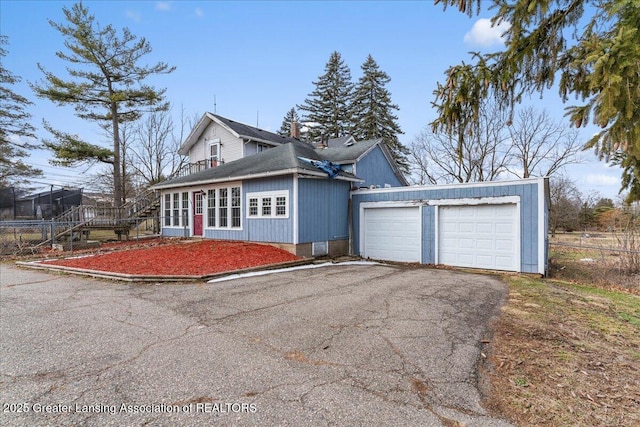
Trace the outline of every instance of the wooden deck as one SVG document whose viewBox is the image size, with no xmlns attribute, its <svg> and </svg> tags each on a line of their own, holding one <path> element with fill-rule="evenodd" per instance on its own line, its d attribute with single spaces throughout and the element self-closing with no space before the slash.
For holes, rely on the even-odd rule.
<svg viewBox="0 0 640 427">
<path fill-rule="evenodd" d="M 113 230 L 120 240 L 124 236 L 128 236 L 130 231 L 146 218 L 153 217 L 160 205 L 159 195 L 149 189 L 138 197 L 131 200 L 121 207 L 116 208 L 110 207 L 101 207 L 85 205 L 76 206 L 53 220 L 57 223 L 63 225 L 63 229 L 55 234 L 54 240 L 61 240 L 75 235 L 88 236 L 90 230 Z M 37 246 L 42 246 L 52 241 L 51 237 Z M 64 227 L 64 223 L 69 225 Z"/>
</svg>

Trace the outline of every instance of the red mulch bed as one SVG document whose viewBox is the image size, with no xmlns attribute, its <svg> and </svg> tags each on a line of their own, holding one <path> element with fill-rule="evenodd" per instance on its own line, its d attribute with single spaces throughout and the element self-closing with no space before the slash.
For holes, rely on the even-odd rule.
<svg viewBox="0 0 640 427">
<path fill-rule="evenodd" d="M 142 275 L 192 275 L 201 276 L 221 272 L 297 260 L 300 259 L 289 252 L 269 245 L 232 241 L 202 240 L 204 241 L 171 244 L 135 249 L 126 250 L 78 258 L 45 261 L 46 263 L 71 267 L 118 273 Z"/>
</svg>

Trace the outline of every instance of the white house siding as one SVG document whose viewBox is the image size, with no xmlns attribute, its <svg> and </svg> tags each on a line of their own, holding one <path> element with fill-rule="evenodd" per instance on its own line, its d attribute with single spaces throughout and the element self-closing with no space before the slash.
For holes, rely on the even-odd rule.
<svg viewBox="0 0 640 427">
<path fill-rule="evenodd" d="M 236 136 L 225 128 L 215 122 L 211 122 L 201 135 L 196 143 L 191 148 L 189 152 L 189 159 L 190 163 L 194 163 L 208 159 L 209 155 L 209 144 L 214 138 L 219 138 L 221 143 L 220 152 L 221 160 L 226 163 L 243 158 L 243 149 L 244 141 Z"/>
</svg>

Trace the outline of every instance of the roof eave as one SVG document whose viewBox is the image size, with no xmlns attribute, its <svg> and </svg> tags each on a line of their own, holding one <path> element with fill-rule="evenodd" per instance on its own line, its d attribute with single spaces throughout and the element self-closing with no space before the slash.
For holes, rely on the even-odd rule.
<svg viewBox="0 0 640 427">
<path fill-rule="evenodd" d="M 207 127 L 210 122 L 214 122 L 221 126 L 235 136 L 240 138 L 240 135 L 227 125 L 212 114 L 208 112 L 206 112 L 185 140 L 178 150 L 178 154 L 185 156 L 189 154 L 190 149 L 195 145 L 202 134 Z M 205 119 L 209 119 L 209 122 L 205 124 Z"/>
<path fill-rule="evenodd" d="M 384 156 L 386 157 L 394 172 L 394 173 L 404 186 L 410 185 L 406 178 L 402 172 L 399 168 L 397 163 L 394 159 L 387 145 L 383 143 L 384 144 L 379 143 L 373 146 L 379 145 L 380 146 Z"/>
<path fill-rule="evenodd" d="M 150 187 L 152 190 L 160 190 L 172 188 L 178 188 L 209 184 L 213 184 L 223 182 L 237 181 L 270 177 L 293 174 L 302 174 L 315 176 L 323 178 L 327 178 L 327 173 L 300 168 L 290 168 L 287 169 L 236 176 L 232 176 L 195 181 L 191 181 L 175 184 L 164 184 L 160 183 Z M 335 179 L 352 182 L 365 182 L 362 179 L 355 177 L 336 176 Z"/>
<path fill-rule="evenodd" d="M 382 138 L 378 138 L 376 142 L 364 152 L 355 160 L 356 162 L 359 161 L 371 152 L 376 146 L 380 146 L 383 141 Z"/>
<path fill-rule="evenodd" d="M 238 136 L 245 140 L 268 144 L 274 146 L 278 146 L 286 143 L 287 141 L 280 143 L 263 139 L 259 138 L 257 138 L 247 135 L 241 134 Z"/>
</svg>

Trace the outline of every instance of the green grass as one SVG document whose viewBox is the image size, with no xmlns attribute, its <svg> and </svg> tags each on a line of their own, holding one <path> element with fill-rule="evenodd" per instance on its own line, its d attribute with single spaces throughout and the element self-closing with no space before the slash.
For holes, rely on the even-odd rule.
<svg viewBox="0 0 640 427">
<path fill-rule="evenodd" d="M 531 315 L 538 320 L 544 322 L 549 315 L 557 316 L 567 321 L 579 322 L 593 331 L 610 336 L 634 337 L 636 341 L 640 342 L 640 297 L 631 293 L 612 289 L 606 289 L 593 286 L 521 276 L 507 277 L 511 291 L 520 294 L 527 303 L 541 306 L 541 310 L 531 310 Z"/>
<path fill-rule="evenodd" d="M 501 415 L 513 421 L 515 425 L 572 426 L 599 426 L 620 425 L 620 420 L 627 420 L 629 425 L 640 425 L 635 396 L 640 395 L 639 384 L 636 380 L 640 365 L 640 296 L 628 291 L 529 276 L 508 275 L 503 278 L 508 283 L 510 295 L 503 314 L 496 325 L 494 341 L 491 357 L 493 392 L 491 402 Z M 592 415 L 598 408 L 598 417 Z M 608 411 L 599 411 L 604 406 Z"/>
</svg>

